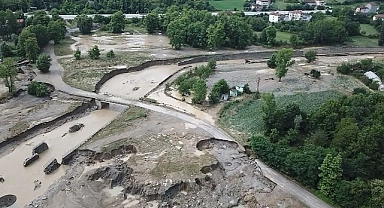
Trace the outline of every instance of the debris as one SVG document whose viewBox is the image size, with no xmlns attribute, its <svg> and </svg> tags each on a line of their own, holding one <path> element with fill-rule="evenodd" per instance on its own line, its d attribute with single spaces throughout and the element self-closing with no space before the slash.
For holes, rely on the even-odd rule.
<svg viewBox="0 0 384 208">
<path fill-rule="evenodd" d="M 0 177 L 0 182 L 4 182 L 5 181 L 3 177 Z"/>
<path fill-rule="evenodd" d="M 41 142 L 43 143 L 40 143 L 33 148 L 32 154 L 40 154 L 49 148 L 46 142 Z"/>
<path fill-rule="evenodd" d="M 26 158 L 23 164 L 24 168 L 25 167 L 29 165 L 38 159 L 39 159 L 39 155 L 35 153 L 36 154 L 34 154 L 30 157 Z"/>
<path fill-rule="evenodd" d="M 135 87 L 131 90 L 136 91 L 140 88 L 139 87 Z"/>
<path fill-rule="evenodd" d="M 69 128 L 69 133 L 72 133 L 78 131 L 85 126 L 83 125 L 85 124 L 77 124 L 73 125 L 73 126 Z"/>
</svg>

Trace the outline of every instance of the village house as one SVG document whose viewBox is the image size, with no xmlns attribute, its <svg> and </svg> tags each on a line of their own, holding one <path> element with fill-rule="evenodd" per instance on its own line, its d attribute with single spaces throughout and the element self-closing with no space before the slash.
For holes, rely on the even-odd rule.
<svg viewBox="0 0 384 208">
<path fill-rule="evenodd" d="M 304 4 L 307 4 L 314 7 L 317 6 L 316 0 L 302 0 L 303 5 Z"/>
<path fill-rule="evenodd" d="M 256 0 L 256 4 L 259 5 L 260 5 L 266 8 L 270 6 L 271 2 L 270 0 Z"/>
<path fill-rule="evenodd" d="M 383 20 L 384 18 L 384 14 L 376 14 L 378 15 L 374 15 L 372 19 L 374 20 L 372 21 L 380 20 L 378 19 Z"/>
<path fill-rule="evenodd" d="M 299 21 L 297 20 L 306 21 L 310 21 L 312 17 L 310 14 L 303 13 L 303 12 L 299 10 L 294 10 L 296 11 L 290 11 L 288 14 L 288 15 L 281 14 L 277 12 L 273 12 L 269 14 L 269 22 L 278 23 L 276 22 L 287 21 Z"/>
<path fill-rule="evenodd" d="M 262 11 L 263 8 L 264 7 L 255 3 L 252 3 L 251 6 L 251 11 Z"/>
<path fill-rule="evenodd" d="M 325 6 L 326 5 L 325 1 L 319 0 L 314 1 L 316 2 L 316 6 Z"/>
<path fill-rule="evenodd" d="M 355 13 L 362 13 L 366 14 L 371 13 L 377 13 L 378 10 L 380 6 L 379 4 L 372 2 L 374 3 L 369 3 L 365 5 L 361 5 L 356 7 L 355 9 Z"/>
</svg>

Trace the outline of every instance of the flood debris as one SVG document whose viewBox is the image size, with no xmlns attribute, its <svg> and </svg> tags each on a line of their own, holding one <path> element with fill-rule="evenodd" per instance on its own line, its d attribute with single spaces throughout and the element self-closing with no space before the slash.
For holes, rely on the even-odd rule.
<svg viewBox="0 0 384 208">
<path fill-rule="evenodd" d="M 44 173 L 47 175 L 51 173 L 55 170 L 60 167 L 60 165 L 55 158 L 53 158 L 45 165 L 44 166 Z"/>
<path fill-rule="evenodd" d="M 41 142 L 43 143 L 40 143 L 34 147 L 33 146 L 32 154 L 40 154 L 45 151 L 49 148 L 46 142 Z"/>
<path fill-rule="evenodd" d="M 26 158 L 24 162 L 23 161 L 23 166 L 26 167 L 38 159 L 39 159 L 39 154 L 35 154 L 37 153 L 34 154 L 30 157 Z"/>
<path fill-rule="evenodd" d="M 81 124 L 76 124 L 70 127 L 69 129 L 69 133 L 73 133 L 78 131 L 85 126 L 84 125 L 84 124 L 79 123 Z"/>
</svg>

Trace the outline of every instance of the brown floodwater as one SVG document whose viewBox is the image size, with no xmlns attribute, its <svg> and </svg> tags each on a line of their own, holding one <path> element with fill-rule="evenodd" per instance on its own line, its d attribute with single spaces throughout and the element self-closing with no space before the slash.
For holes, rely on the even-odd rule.
<svg viewBox="0 0 384 208">
<path fill-rule="evenodd" d="M 144 70 L 130 73 L 121 74 L 114 77 L 107 81 L 101 88 L 99 93 L 105 94 L 109 94 L 118 96 L 123 98 L 136 100 L 143 96 L 158 85 L 162 81 L 174 73 L 182 67 L 175 65 L 166 65 L 164 66 L 156 66 L 150 67 Z"/>
<path fill-rule="evenodd" d="M 80 145 L 85 141 L 115 118 L 120 112 L 108 109 L 101 109 L 103 110 L 92 111 L 89 115 L 73 121 L 66 123 L 50 132 L 43 134 L 41 134 L 17 146 L 15 150 L 8 154 L 0 158 L 0 175 L 6 180 L 2 183 L 0 183 L 0 196 L 11 194 L 15 195 L 17 198 L 16 204 L 21 207 L 22 207 L 44 193 L 51 184 L 65 174 L 66 166 L 62 166 L 51 174 L 46 176 L 43 171 L 43 166 L 52 158 L 56 158 L 60 164 L 63 155 L 72 149 Z M 40 154 L 40 158 L 36 161 L 27 167 L 23 167 L 23 161 L 32 154 L 32 148 L 37 144 L 44 141 L 49 145 L 49 149 Z M 62 137 L 66 133 L 68 132 L 69 127 L 80 122 L 85 125 L 82 129 L 74 133 L 69 133 Z M 41 186 L 35 190 L 35 180 L 39 180 L 41 182 Z"/>
</svg>

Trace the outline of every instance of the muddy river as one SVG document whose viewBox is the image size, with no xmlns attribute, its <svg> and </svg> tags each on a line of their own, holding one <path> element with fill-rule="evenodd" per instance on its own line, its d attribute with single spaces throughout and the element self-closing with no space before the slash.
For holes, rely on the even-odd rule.
<svg viewBox="0 0 384 208">
<path fill-rule="evenodd" d="M 43 166 L 52 158 L 56 158 L 60 164 L 63 155 L 75 147 L 81 144 L 106 125 L 111 121 L 120 113 L 121 109 L 111 107 L 111 109 L 104 109 L 91 112 L 89 115 L 73 121 L 66 123 L 50 132 L 39 135 L 19 145 L 14 151 L 0 159 L 0 176 L 4 178 L 4 182 L 0 184 L 0 196 L 8 194 L 16 195 L 17 199 L 16 203 L 11 207 L 22 207 L 45 192 L 49 186 L 62 176 L 65 174 L 66 167 L 62 166 L 51 174 L 46 176 L 43 171 Z M 39 159 L 27 167 L 23 167 L 23 161 L 32 154 L 32 148 L 37 144 L 44 141 L 49 145 L 49 149 L 41 154 Z M 68 132 L 69 127 L 81 122 L 85 126 L 80 130 L 73 133 L 69 133 L 64 136 L 63 135 Z M 38 180 L 40 184 L 35 189 L 35 180 Z"/>
<path fill-rule="evenodd" d="M 168 65 L 164 66 L 156 66 L 150 67 L 144 70 L 136 72 L 121 74 L 116 76 L 109 80 L 104 84 L 100 90 L 100 94 L 109 94 L 128 99 L 132 99 L 136 100 L 143 96 L 158 85 L 162 81 L 174 73 L 178 71 L 182 67 L 175 65 Z"/>
</svg>

